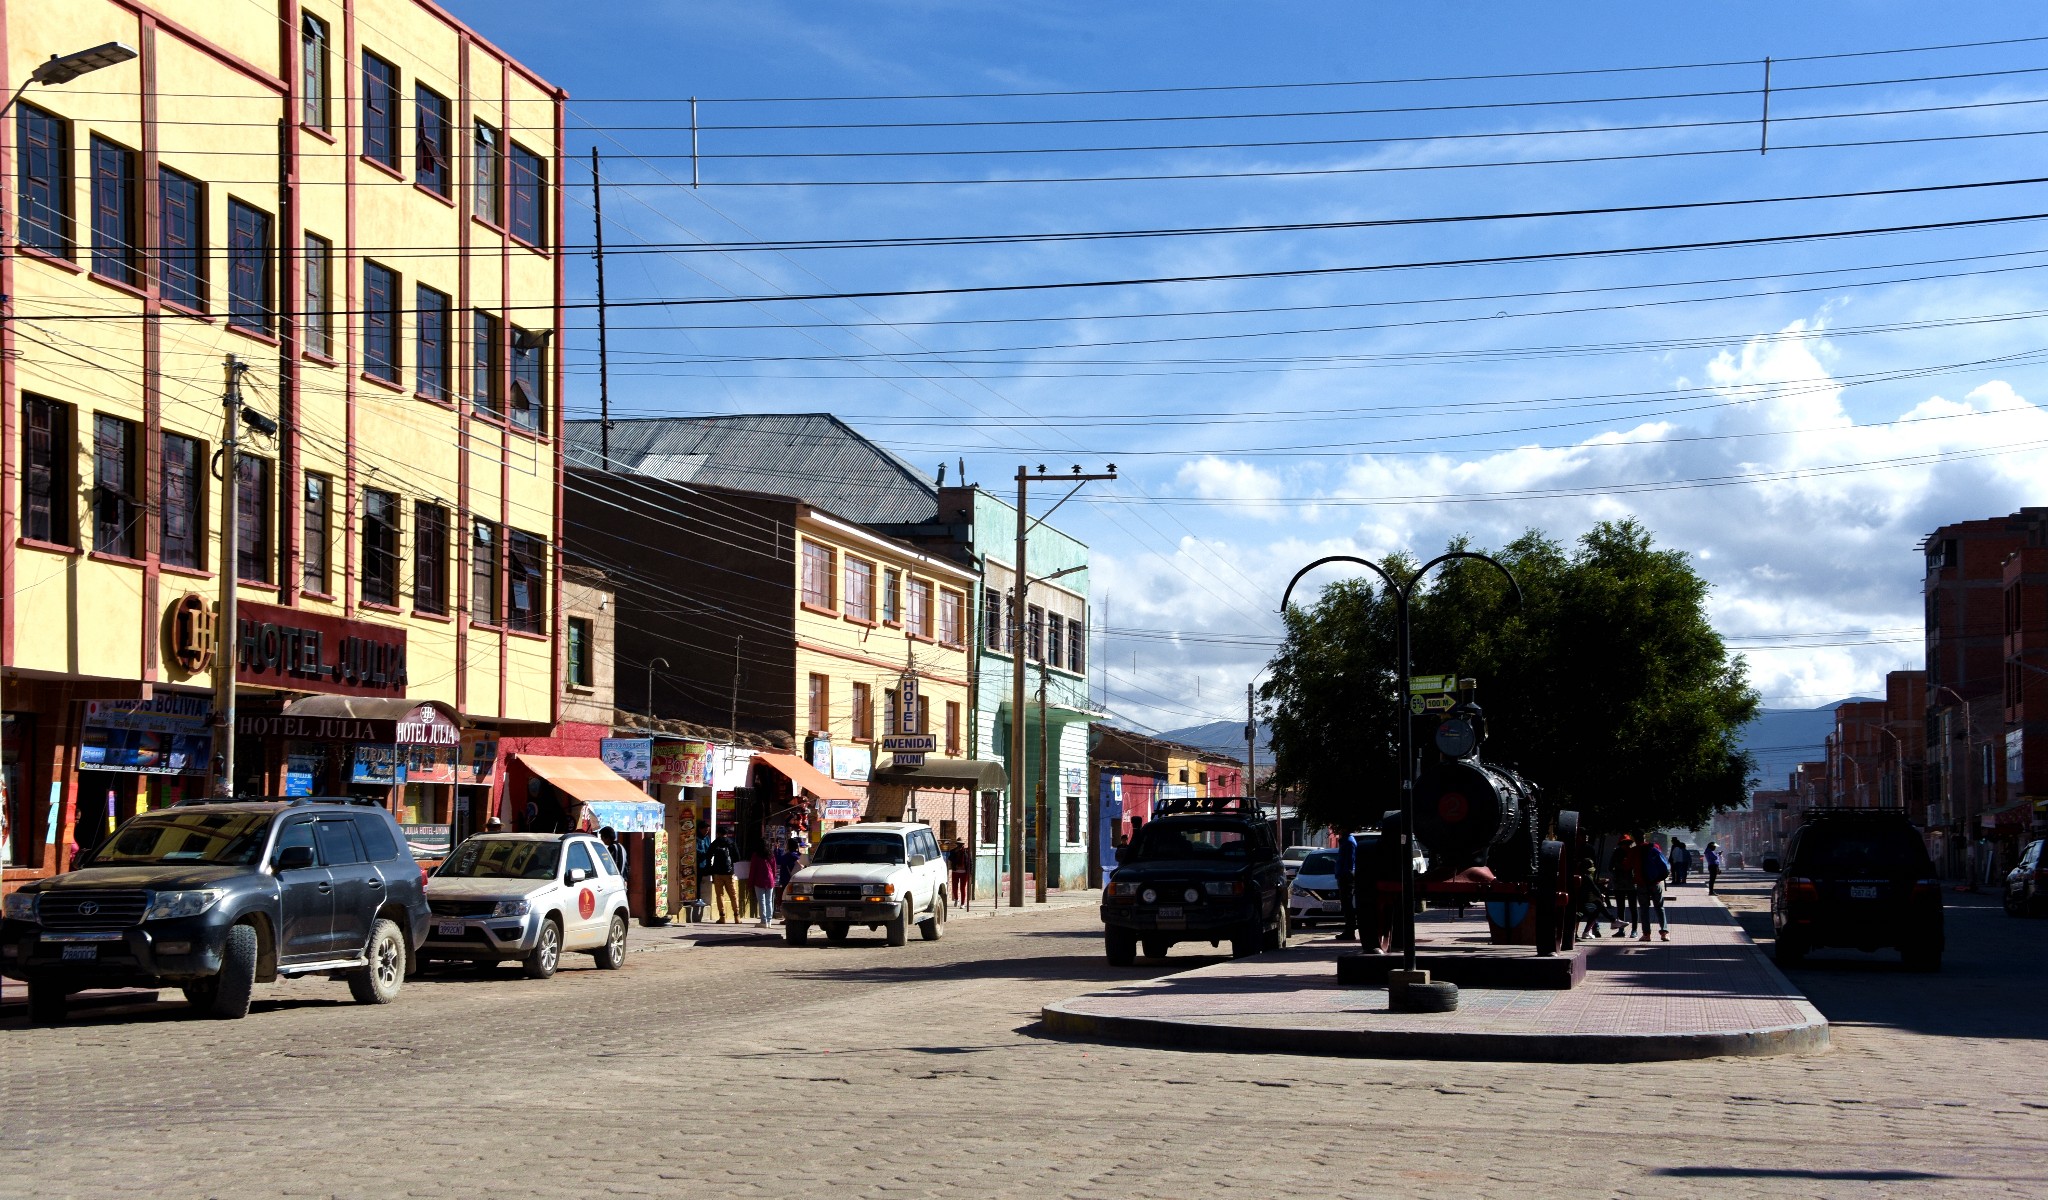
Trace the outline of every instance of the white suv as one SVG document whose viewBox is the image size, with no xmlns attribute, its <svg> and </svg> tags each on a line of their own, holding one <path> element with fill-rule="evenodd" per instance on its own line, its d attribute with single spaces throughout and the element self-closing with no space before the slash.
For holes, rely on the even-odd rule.
<svg viewBox="0 0 2048 1200">
<path fill-rule="evenodd" d="M 786 888 L 783 905 L 786 943 L 803 946 L 813 924 L 822 929 L 829 941 L 842 942 L 853 925 L 885 929 L 891 946 L 906 944 L 910 926 L 916 923 L 925 941 L 940 938 L 946 916 L 947 867 L 932 830 L 922 823 L 878 822 L 850 825 L 825 833 L 814 851 L 811 865 L 795 873 Z"/>
</svg>

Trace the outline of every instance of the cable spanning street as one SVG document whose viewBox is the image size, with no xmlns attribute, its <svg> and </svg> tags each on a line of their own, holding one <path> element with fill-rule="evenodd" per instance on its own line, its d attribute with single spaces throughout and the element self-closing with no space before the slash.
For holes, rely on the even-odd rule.
<svg viewBox="0 0 2048 1200">
<path fill-rule="evenodd" d="M 1200 1053 L 1052 1041 L 1035 1027 L 1043 1003 L 1216 959 L 1186 952 L 1127 971 L 1107 968 L 1092 906 L 956 921 L 943 940 L 890 950 L 876 937 L 795 949 L 764 938 L 685 947 L 687 928 L 637 929 L 628 969 L 608 975 L 573 961 L 551 982 L 456 971 L 411 982 L 393 1007 L 352 1006 L 340 984 L 304 981 L 264 992 L 249 1021 L 188 1020 L 181 1002 L 83 1017 L 57 1029 L 0 1022 L 0 1101 L 11 1115 L 0 1141 L 0 1194 L 11 1196 L 765 1195 L 914 1196 L 1503 1195 L 2038 1195 L 2048 1184 L 2042 1104 L 2033 1086 L 2031 1016 L 2048 971 L 2048 923 L 2008 919 L 1990 897 L 1952 897 L 1949 960 L 1939 976 L 1904 974 L 1888 954 L 1818 956 L 1792 976 L 1834 1024 L 1834 1050 L 1815 1056 L 1621 1065 L 1467 1064 Z M 1756 933 L 1764 877 L 1738 873 L 1727 897 Z"/>
</svg>

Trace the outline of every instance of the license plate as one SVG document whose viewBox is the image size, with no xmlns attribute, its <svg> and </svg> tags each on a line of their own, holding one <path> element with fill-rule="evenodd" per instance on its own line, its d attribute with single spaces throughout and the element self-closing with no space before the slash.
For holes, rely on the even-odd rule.
<svg viewBox="0 0 2048 1200">
<path fill-rule="evenodd" d="M 1157 909 L 1157 916 L 1163 920 L 1172 919 L 1176 920 L 1184 918 L 1184 909 L 1179 906 L 1162 906 Z"/>
<path fill-rule="evenodd" d="M 1852 885 L 1849 890 L 1850 898 L 1855 899 L 1876 899 L 1878 895 L 1878 888 L 1874 885 Z"/>
<path fill-rule="evenodd" d="M 62 961 L 84 961 L 96 960 L 99 946 L 95 944 L 68 944 L 63 947 Z"/>
<path fill-rule="evenodd" d="M 439 922 L 436 927 L 437 936 L 460 936 L 464 934 L 466 926 L 461 922 Z"/>
<path fill-rule="evenodd" d="M 841 906 L 828 906 L 826 909 L 826 915 L 828 919 L 845 919 L 847 916 L 847 911 L 845 907 Z"/>
</svg>

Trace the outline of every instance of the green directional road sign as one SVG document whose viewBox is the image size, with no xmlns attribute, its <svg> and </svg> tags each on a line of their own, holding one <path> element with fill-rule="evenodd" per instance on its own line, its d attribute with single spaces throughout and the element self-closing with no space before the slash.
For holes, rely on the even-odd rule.
<svg viewBox="0 0 2048 1200">
<path fill-rule="evenodd" d="M 1410 690 L 1412 695 L 1423 695 L 1435 693 L 1454 693 L 1457 689 L 1457 678 L 1454 674 L 1440 675 L 1412 676 L 1410 680 Z"/>
</svg>

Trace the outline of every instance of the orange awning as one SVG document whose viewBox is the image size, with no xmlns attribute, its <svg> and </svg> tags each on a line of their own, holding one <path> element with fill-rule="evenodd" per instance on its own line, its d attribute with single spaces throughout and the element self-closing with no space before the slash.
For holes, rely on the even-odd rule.
<svg viewBox="0 0 2048 1200">
<path fill-rule="evenodd" d="M 598 758 L 514 754 L 513 759 L 575 799 L 586 803 L 623 802 L 644 804 L 653 802 L 646 792 L 614 771 Z"/>
<path fill-rule="evenodd" d="M 792 754 L 766 751 L 755 753 L 754 759 L 783 775 L 799 790 L 823 800 L 858 801 L 862 797 L 850 789 L 836 782 L 816 769 L 800 757 Z"/>
</svg>

